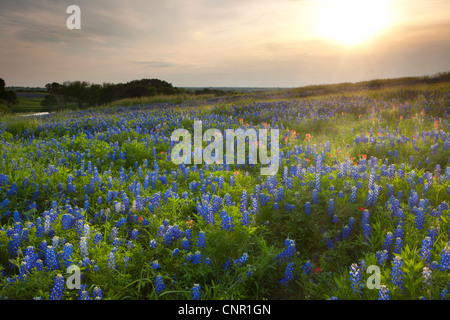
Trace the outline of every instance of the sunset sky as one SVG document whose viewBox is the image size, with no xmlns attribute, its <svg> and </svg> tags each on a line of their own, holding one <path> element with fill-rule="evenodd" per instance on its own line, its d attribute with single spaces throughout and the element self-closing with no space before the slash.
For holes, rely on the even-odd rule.
<svg viewBox="0 0 450 320">
<path fill-rule="evenodd" d="M 94 83 L 119 83 L 144 78 L 156 78 L 168 81 L 177 87 L 196 86 L 249 87 L 294 87 L 312 84 L 351 82 L 374 79 L 433 74 L 450 70 L 450 1 L 446 0 L 268 0 L 137 0 L 124 1 L 109 0 L 0 0 L 0 76 L 8 86 L 44 87 L 46 83 L 82 80 Z M 66 12 L 67 6 L 77 4 L 81 10 L 81 30 L 69 30 L 65 22 L 70 15 Z"/>
</svg>

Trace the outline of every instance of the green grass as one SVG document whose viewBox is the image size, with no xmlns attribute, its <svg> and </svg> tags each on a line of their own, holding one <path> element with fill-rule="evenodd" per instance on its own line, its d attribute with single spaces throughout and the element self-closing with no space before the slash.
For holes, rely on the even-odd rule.
<svg viewBox="0 0 450 320">
<path fill-rule="evenodd" d="M 176 95 L 159 95 L 147 97 L 133 98 L 129 98 L 117 100 L 113 102 L 108 105 L 109 107 L 126 106 L 141 105 L 157 103 L 164 103 L 179 104 L 190 101 L 190 102 L 197 101 L 197 102 L 207 100 L 205 99 L 210 99 L 214 97 L 214 95 L 203 95 L 181 94 Z"/>
<path fill-rule="evenodd" d="M 32 113 L 43 112 L 47 111 L 47 107 L 41 106 L 40 102 L 44 100 L 40 98 L 19 98 L 19 102 L 18 104 L 14 106 L 13 111 L 15 113 Z"/>
</svg>

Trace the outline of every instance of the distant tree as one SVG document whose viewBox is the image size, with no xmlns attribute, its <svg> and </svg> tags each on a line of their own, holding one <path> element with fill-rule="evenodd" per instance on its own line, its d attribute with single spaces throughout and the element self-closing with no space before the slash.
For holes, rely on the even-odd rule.
<svg viewBox="0 0 450 320">
<path fill-rule="evenodd" d="M 10 112 L 10 110 L 4 103 L 3 105 L 0 101 L 0 116 L 2 116 Z"/>
<path fill-rule="evenodd" d="M 47 107 L 48 107 L 49 110 L 52 110 L 56 108 L 58 104 L 58 101 L 54 94 L 47 94 L 44 99 L 44 100 L 40 102 L 41 105 Z"/>
<path fill-rule="evenodd" d="M 4 92 L 2 91 L 5 91 L 5 85 L 6 85 L 4 80 L 1 78 L 0 79 L 0 94 Z"/>
<path fill-rule="evenodd" d="M 9 109 L 12 109 L 14 105 L 18 103 L 18 99 L 15 92 L 13 91 L 6 90 L 6 85 L 5 81 L 1 78 L 0 79 L 0 100 L 2 100 L 4 104 L 6 104 Z"/>
<path fill-rule="evenodd" d="M 55 82 L 51 83 L 47 83 L 45 86 L 46 89 L 48 93 L 56 94 L 58 93 L 58 89 L 60 89 L 61 85 L 59 83 Z"/>
<path fill-rule="evenodd" d="M 70 82 L 67 84 L 66 93 L 67 97 L 68 97 L 73 100 L 77 103 L 78 108 L 82 108 L 83 107 L 83 103 L 87 101 L 88 94 L 88 90 L 87 89 L 89 85 L 87 82 L 83 81 L 73 81 L 75 82 Z"/>
<path fill-rule="evenodd" d="M 184 92 L 186 91 L 174 87 L 169 83 L 165 81 L 157 79 L 143 79 L 139 80 L 135 80 L 125 83 L 111 84 L 113 83 L 103 83 L 103 85 L 93 84 L 83 81 L 66 81 L 61 84 L 54 82 L 45 84 L 46 91 L 55 97 L 57 101 L 64 100 L 64 108 L 70 100 L 75 102 L 80 109 L 85 105 L 94 106 L 107 104 L 115 100 L 138 97 L 149 96 L 160 94 L 170 95 Z M 48 101 L 42 102 L 45 104 L 49 103 L 51 104 L 55 103 L 53 97 L 47 97 Z"/>
<path fill-rule="evenodd" d="M 99 105 L 100 95 L 102 87 L 101 85 L 97 84 L 91 84 L 87 89 L 87 94 L 86 103 L 87 101 L 88 105 L 93 106 Z"/>
</svg>

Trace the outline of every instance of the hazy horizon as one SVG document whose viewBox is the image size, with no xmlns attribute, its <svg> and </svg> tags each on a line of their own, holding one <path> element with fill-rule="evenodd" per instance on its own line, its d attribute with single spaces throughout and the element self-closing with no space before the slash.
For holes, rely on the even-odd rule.
<svg viewBox="0 0 450 320">
<path fill-rule="evenodd" d="M 416 0 L 343 0 L 338 2 L 330 0 L 226 1 L 211 0 L 169 1 L 138 0 L 125 2 L 110 0 L 87 1 L 25 0 L 8 1 L 0 0 L 0 42 L 0 77 L 6 81 L 6 86 L 43 87 L 46 83 L 82 80 L 94 83 L 124 83 L 135 79 L 156 78 L 172 83 L 175 87 L 288 88 L 319 84 L 366 81 L 367 80 L 429 75 L 450 70 L 450 2 L 443 0 L 420 1 Z M 65 10 L 73 3 L 81 8 L 81 30 L 67 29 L 66 22 L 70 15 Z"/>
</svg>

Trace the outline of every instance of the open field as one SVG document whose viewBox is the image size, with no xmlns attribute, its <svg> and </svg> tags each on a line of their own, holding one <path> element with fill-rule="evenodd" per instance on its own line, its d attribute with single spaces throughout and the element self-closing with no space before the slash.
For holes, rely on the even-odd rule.
<svg viewBox="0 0 450 320">
<path fill-rule="evenodd" d="M 172 101 L 133 99 L 94 109 L 59 112 L 47 116 L 22 118 L 11 115 L 0 121 L 0 268 L 2 273 L 0 295 L 2 299 L 256 299 L 365 299 L 450 299 L 450 125 L 447 120 L 450 109 L 450 84 L 441 83 L 366 90 L 316 92 L 304 97 L 305 91 L 293 89 L 231 97 L 215 101 L 206 96 L 193 101 L 181 96 Z M 177 165 L 172 162 L 171 151 L 175 145 L 169 138 L 175 129 L 184 128 L 192 132 L 194 120 L 202 120 L 203 129 L 279 129 L 280 168 L 274 176 L 261 176 L 261 164 L 217 164 Z M 82 275 L 80 289 L 68 289 L 65 281 L 72 275 L 66 269 L 72 265 L 79 266 Z"/>
</svg>

